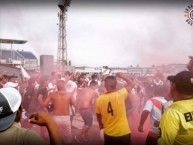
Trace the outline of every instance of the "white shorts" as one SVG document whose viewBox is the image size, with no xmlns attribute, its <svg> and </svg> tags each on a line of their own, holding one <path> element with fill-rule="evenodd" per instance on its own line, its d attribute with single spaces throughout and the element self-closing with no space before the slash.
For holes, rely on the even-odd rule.
<svg viewBox="0 0 193 145">
<path fill-rule="evenodd" d="M 71 125 L 70 116 L 53 116 L 53 118 L 56 122 L 59 128 L 59 130 L 62 136 L 63 140 L 65 144 L 69 144 L 72 143 L 72 138 Z"/>
</svg>

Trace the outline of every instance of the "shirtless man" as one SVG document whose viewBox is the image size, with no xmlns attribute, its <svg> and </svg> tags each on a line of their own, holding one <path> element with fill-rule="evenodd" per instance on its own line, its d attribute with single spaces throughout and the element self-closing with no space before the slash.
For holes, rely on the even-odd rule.
<svg viewBox="0 0 193 145">
<path fill-rule="evenodd" d="M 90 127 L 91 129 L 93 121 L 92 111 L 92 107 L 93 99 L 97 97 L 98 95 L 96 91 L 97 87 L 98 87 L 98 83 L 95 81 L 91 81 L 89 87 L 84 88 L 80 91 L 78 103 L 79 107 L 79 112 L 81 116 L 84 121 L 84 126 L 79 136 L 75 136 L 75 138 L 78 143 L 82 143 L 84 141 L 88 141 L 88 131 Z"/>
<path fill-rule="evenodd" d="M 74 105 L 72 106 L 76 107 L 76 104 L 74 98 L 71 93 L 67 93 L 65 90 L 65 88 L 66 82 L 63 80 L 58 80 L 57 83 L 57 87 L 58 91 L 49 94 L 49 95 L 45 101 L 44 104 L 44 105 L 46 108 L 51 100 L 53 104 L 53 111 L 50 113 L 52 114 L 54 119 L 59 127 L 61 134 L 62 134 L 64 143 L 68 144 L 72 144 L 72 140 L 71 125 L 69 111 L 69 105 Z"/>
</svg>

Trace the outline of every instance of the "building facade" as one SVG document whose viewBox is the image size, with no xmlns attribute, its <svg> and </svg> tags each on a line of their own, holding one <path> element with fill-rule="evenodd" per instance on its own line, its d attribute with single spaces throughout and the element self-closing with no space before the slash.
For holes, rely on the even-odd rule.
<svg viewBox="0 0 193 145">
<path fill-rule="evenodd" d="M 38 68 L 38 60 L 35 55 L 31 52 L 27 51 L 11 50 L 1 49 L 1 55 L 0 62 L 1 64 L 10 65 L 15 67 L 19 67 L 21 65 L 27 70 L 37 70 Z"/>
</svg>

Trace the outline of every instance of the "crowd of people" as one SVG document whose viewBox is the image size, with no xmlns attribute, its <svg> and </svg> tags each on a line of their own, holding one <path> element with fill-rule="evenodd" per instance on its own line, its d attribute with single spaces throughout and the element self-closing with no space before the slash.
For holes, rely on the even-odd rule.
<svg viewBox="0 0 193 145">
<path fill-rule="evenodd" d="M 138 132 L 144 132 L 144 124 L 150 115 L 150 129 L 144 144 L 149 145 L 154 145 L 193 144 L 193 107 L 192 103 L 193 99 L 193 57 L 191 57 L 187 66 L 188 70 L 180 72 L 174 76 L 165 76 L 159 71 L 153 76 L 138 76 L 131 74 L 118 73 L 114 74 L 104 74 L 102 73 L 89 75 L 84 73 L 74 73 L 67 71 L 62 74 L 58 72 L 53 72 L 49 75 L 41 75 L 37 73 L 33 75 L 28 79 L 19 81 L 17 76 L 8 76 L 4 70 L 0 77 L 0 144 L 5 145 L 9 145 L 16 144 L 20 145 L 31 144 L 52 144 L 56 145 L 67 144 L 72 144 L 73 139 L 80 144 L 84 144 L 89 141 L 89 130 L 93 124 L 93 116 L 96 116 L 101 134 L 101 139 L 105 145 L 132 145 L 132 131 L 129 125 L 128 118 L 133 106 L 132 102 L 134 97 L 138 97 L 140 101 L 137 106 L 138 112 L 142 114 L 138 123 Z M 79 135 L 72 136 L 72 125 L 73 117 L 78 113 L 82 118 L 84 124 Z M 41 126 L 40 135 L 30 129 L 34 123 Z M 45 138 L 49 138 L 51 141 L 45 141 Z"/>
</svg>

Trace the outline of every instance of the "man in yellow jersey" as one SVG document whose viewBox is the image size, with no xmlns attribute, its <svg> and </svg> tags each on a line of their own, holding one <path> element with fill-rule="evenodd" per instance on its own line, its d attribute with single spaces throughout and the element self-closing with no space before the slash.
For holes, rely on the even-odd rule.
<svg viewBox="0 0 193 145">
<path fill-rule="evenodd" d="M 168 79 L 171 83 L 171 87 L 170 89 L 171 95 L 173 98 L 174 102 L 164 113 L 161 119 L 159 127 L 159 134 L 158 145 L 193 145 L 193 73 L 188 71 L 183 71 L 173 76 L 169 76 Z"/>
<path fill-rule="evenodd" d="M 116 76 L 126 81 L 126 86 L 123 88 L 119 90 L 116 89 L 117 85 L 117 82 L 116 77 L 112 76 L 107 76 L 105 79 L 105 83 L 106 93 L 98 97 L 96 101 L 96 111 L 97 117 L 99 124 L 100 129 L 104 129 L 104 139 L 105 145 L 130 145 L 131 143 L 130 135 L 131 131 L 129 127 L 129 126 L 126 114 L 125 104 L 125 100 L 128 95 L 128 94 L 132 89 L 134 86 L 134 82 L 127 76 L 122 73 L 117 73 Z"/>
</svg>

